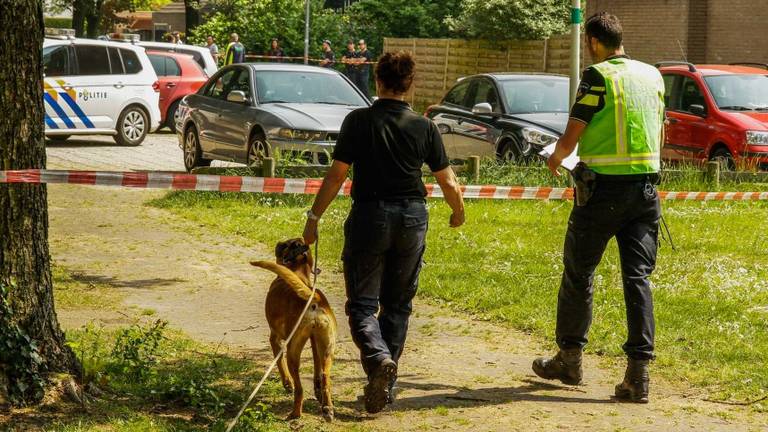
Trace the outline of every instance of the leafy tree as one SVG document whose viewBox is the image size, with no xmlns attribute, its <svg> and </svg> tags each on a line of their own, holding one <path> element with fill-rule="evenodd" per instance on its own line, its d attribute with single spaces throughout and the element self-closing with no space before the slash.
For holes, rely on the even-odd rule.
<svg viewBox="0 0 768 432">
<path fill-rule="evenodd" d="M 539 39 L 566 32 L 570 19 L 570 2 L 566 0 L 465 0 L 460 14 L 456 17 L 449 17 L 446 22 L 452 30 L 466 37 L 498 40 L 525 39 Z"/>
</svg>

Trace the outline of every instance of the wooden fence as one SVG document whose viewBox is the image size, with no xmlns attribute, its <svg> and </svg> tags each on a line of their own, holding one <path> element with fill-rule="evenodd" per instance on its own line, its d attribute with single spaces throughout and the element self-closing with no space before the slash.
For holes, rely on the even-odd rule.
<svg viewBox="0 0 768 432">
<path fill-rule="evenodd" d="M 421 108 L 439 102 L 446 92 L 459 78 L 479 73 L 502 72 L 546 72 L 568 75 L 570 60 L 570 36 L 562 35 L 543 40 L 525 41 L 491 41 L 447 39 L 384 38 L 384 52 L 401 50 L 413 52 L 417 63 L 417 73 L 410 99 L 412 105 Z"/>
</svg>

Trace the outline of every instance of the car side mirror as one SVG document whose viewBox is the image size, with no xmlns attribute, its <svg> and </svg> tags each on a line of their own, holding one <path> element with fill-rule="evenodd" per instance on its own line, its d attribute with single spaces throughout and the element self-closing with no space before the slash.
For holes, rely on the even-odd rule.
<svg viewBox="0 0 768 432">
<path fill-rule="evenodd" d="M 371 100 L 374 102 L 376 102 L 379 98 L 378 96 L 374 96 L 370 98 L 372 99 Z"/>
<path fill-rule="evenodd" d="M 689 111 L 694 115 L 702 117 L 706 117 L 706 110 L 704 106 L 699 104 L 693 104 L 689 106 Z"/>
<path fill-rule="evenodd" d="M 227 101 L 235 103 L 245 104 L 244 103 L 248 102 L 248 98 L 244 92 L 239 90 L 234 90 L 227 94 Z"/>
<path fill-rule="evenodd" d="M 475 105 L 472 109 L 472 113 L 477 115 L 481 115 L 496 116 L 498 113 L 494 113 L 493 108 L 490 103 L 485 102 L 479 103 Z"/>
</svg>

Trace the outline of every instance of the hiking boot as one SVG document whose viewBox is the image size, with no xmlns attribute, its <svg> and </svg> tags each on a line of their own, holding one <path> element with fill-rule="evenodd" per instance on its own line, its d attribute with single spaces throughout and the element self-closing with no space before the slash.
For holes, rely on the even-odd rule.
<svg viewBox="0 0 768 432">
<path fill-rule="evenodd" d="M 369 378 L 369 382 L 364 389 L 364 396 L 365 408 L 367 412 L 372 414 L 380 412 L 386 405 L 389 399 L 390 385 L 397 379 L 397 365 L 392 359 L 386 359 L 379 365 Z"/>
<path fill-rule="evenodd" d="M 583 374 L 582 367 L 582 352 L 580 348 L 560 350 L 553 358 L 538 358 L 533 362 L 532 369 L 539 377 L 550 380 L 556 379 L 567 385 L 578 385 L 582 383 Z"/>
<path fill-rule="evenodd" d="M 390 383 L 389 388 L 387 402 L 388 405 L 394 403 L 396 399 L 396 388 L 397 390 L 396 383 L 396 379 L 395 379 Z"/>
<path fill-rule="evenodd" d="M 628 364 L 623 382 L 615 386 L 615 396 L 619 399 L 637 403 L 649 403 L 649 360 L 637 360 L 629 358 Z"/>
</svg>

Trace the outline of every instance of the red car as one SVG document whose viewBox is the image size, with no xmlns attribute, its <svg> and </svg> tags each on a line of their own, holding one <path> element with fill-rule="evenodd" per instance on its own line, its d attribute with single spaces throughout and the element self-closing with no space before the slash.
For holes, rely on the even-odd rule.
<svg viewBox="0 0 768 432">
<path fill-rule="evenodd" d="M 668 161 L 696 161 L 719 160 L 724 168 L 733 170 L 737 167 L 768 169 L 768 65 L 748 64 L 716 65 L 697 65 L 681 62 L 662 62 L 657 64 L 663 76 L 666 89 L 665 98 L 667 120 L 665 144 L 661 156 Z"/>
<path fill-rule="evenodd" d="M 161 114 L 161 123 L 175 133 L 175 123 L 178 106 L 182 98 L 188 94 L 195 93 L 202 85 L 206 83 L 208 78 L 192 56 L 184 54 L 151 50 L 146 53 L 158 77 L 160 88 L 160 95 L 159 106 Z"/>
</svg>

